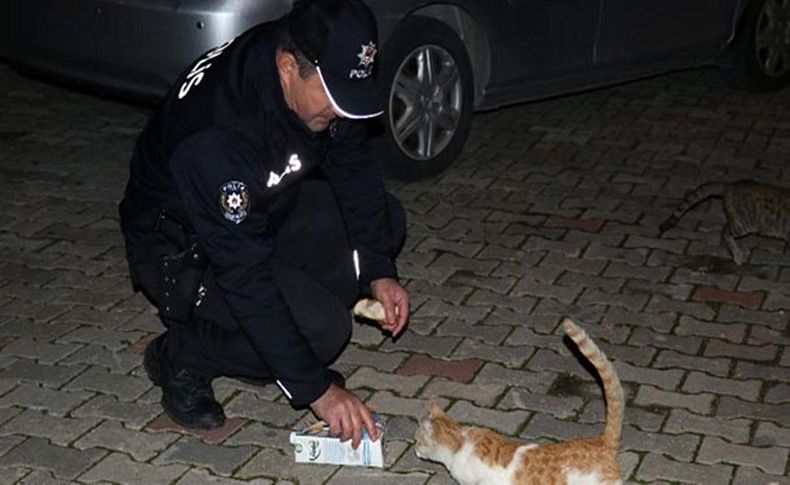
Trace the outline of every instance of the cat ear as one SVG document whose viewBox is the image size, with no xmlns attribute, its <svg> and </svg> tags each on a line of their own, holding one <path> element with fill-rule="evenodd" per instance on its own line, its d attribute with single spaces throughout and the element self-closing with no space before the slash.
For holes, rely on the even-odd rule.
<svg viewBox="0 0 790 485">
<path fill-rule="evenodd" d="M 429 416 L 432 420 L 433 419 L 437 417 L 442 416 L 445 414 L 443 409 L 437 404 L 435 403 L 431 403 L 429 411 Z"/>
</svg>

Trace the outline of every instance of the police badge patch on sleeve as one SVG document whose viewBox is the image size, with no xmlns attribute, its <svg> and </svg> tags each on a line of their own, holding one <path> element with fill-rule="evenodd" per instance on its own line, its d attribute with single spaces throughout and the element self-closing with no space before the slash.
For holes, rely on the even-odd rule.
<svg viewBox="0 0 790 485">
<path fill-rule="evenodd" d="M 247 216 L 249 212 L 249 194 L 245 183 L 233 180 L 225 183 L 220 187 L 219 201 L 223 216 L 228 220 L 238 224 L 242 222 Z"/>
</svg>

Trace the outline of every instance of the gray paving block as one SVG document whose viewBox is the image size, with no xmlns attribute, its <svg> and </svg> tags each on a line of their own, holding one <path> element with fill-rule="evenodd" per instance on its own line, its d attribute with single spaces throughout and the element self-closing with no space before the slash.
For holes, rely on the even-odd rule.
<svg viewBox="0 0 790 485">
<path fill-rule="evenodd" d="M 161 413 L 161 409 L 156 399 L 156 403 L 147 404 L 140 402 L 121 402 L 117 397 L 106 394 L 100 394 L 85 402 L 80 406 L 71 411 L 71 415 L 78 417 L 94 417 L 113 420 L 123 422 L 125 426 L 131 429 L 139 430 Z"/>
<path fill-rule="evenodd" d="M 122 453 L 110 453 L 92 468 L 78 477 L 81 482 L 92 483 L 104 482 L 109 478 L 118 483 L 134 485 L 149 485 L 153 483 L 170 483 L 182 476 L 189 468 L 181 465 L 153 465 L 134 461 Z"/>
<path fill-rule="evenodd" d="M 206 444 L 192 438 L 185 437 L 168 448 L 152 462 L 158 466 L 167 465 L 174 463 L 184 464 L 191 467 L 196 466 L 207 468 L 215 474 L 228 477 L 258 451 L 258 447 L 248 446 L 223 446 Z"/>
<path fill-rule="evenodd" d="M 248 392 L 242 392 L 237 395 L 229 402 L 224 405 L 226 414 L 230 416 L 241 416 L 282 427 L 289 427 L 296 423 L 304 413 L 304 411 L 296 411 L 289 404 L 272 402 L 261 399 Z"/>
<path fill-rule="evenodd" d="M 51 414 L 58 416 L 65 416 L 67 413 L 92 397 L 94 393 L 86 392 L 75 392 L 51 389 L 31 383 L 23 383 L 5 395 L 0 400 L 0 408 L 12 406 L 18 406 L 23 408 L 46 411 Z"/>
<path fill-rule="evenodd" d="M 151 384 L 147 378 L 111 373 L 99 367 L 91 367 L 84 373 L 66 385 L 63 389 L 78 391 L 88 391 L 111 394 L 123 401 L 131 401 L 139 397 L 150 388 Z"/>
<path fill-rule="evenodd" d="M 329 465 L 299 464 L 294 463 L 292 451 L 288 453 L 276 449 L 264 448 L 240 469 L 234 474 L 234 478 L 245 480 L 254 478 L 287 479 L 300 484 L 311 485 L 317 485 L 325 483 L 330 476 L 337 472 L 340 467 Z"/>
<path fill-rule="evenodd" d="M 790 450 L 773 446 L 765 448 L 758 448 L 728 443 L 719 437 L 705 437 L 699 450 L 697 462 L 710 464 L 729 463 L 756 467 L 767 473 L 778 475 L 785 473 L 790 454 Z"/>
<path fill-rule="evenodd" d="M 76 376 L 84 370 L 85 366 L 66 366 L 39 364 L 28 359 L 20 358 L 1 373 L 0 374 L 0 379 L 17 380 L 35 382 L 44 384 L 50 387 L 59 387 Z"/>
<path fill-rule="evenodd" d="M 26 410 L 1 426 L 0 434 L 9 435 L 33 436 L 47 439 L 55 445 L 67 446 L 78 437 L 97 425 L 99 420 L 95 418 L 80 418 L 60 417 L 46 414 L 32 410 Z"/>
<path fill-rule="evenodd" d="M 190 469 L 181 479 L 177 481 L 175 485 L 245 485 L 249 484 L 256 485 L 267 485 L 275 483 L 274 481 L 266 479 L 256 479 L 248 481 L 237 480 L 229 478 L 220 477 L 210 474 L 209 472 L 197 469 Z M 278 485 L 279 484 L 284 482 L 277 481 Z"/>
<path fill-rule="evenodd" d="M 181 436 L 174 433 L 150 433 L 125 428 L 119 422 L 105 421 L 98 426 L 86 433 L 73 443 L 74 447 L 81 450 L 96 448 L 109 449 L 129 454 L 136 461 L 145 462 L 156 456 Z"/>
<path fill-rule="evenodd" d="M 4 455 L 0 459 L 0 466 L 22 466 L 34 469 L 42 469 L 52 471 L 57 478 L 68 479 L 74 479 L 88 468 L 100 460 L 106 453 L 105 451 L 93 450 L 80 451 L 72 448 L 68 448 L 49 444 L 46 440 L 39 438 L 29 438 L 22 443 Z"/>
</svg>

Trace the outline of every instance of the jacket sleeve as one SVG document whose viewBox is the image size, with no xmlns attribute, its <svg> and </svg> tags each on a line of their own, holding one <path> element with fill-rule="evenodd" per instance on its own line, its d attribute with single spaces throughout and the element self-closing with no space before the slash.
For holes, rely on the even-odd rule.
<svg viewBox="0 0 790 485">
<path fill-rule="evenodd" d="M 379 170 L 371 154 L 366 128 L 363 123 L 345 120 L 337 120 L 334 128 L 328 158 L 321 167 L 331 186 L 338 202 L 355 255 L 360 291 L 364 294 L 370 294 L 370 284 L 377 279 L 385 277 L 397 278 L 397 270 L 390 256 L 395 253 L 394 241 L 392 236 L 384 184 Z"/>
<path fill-rule="evenodd" d="M 170 167 L 180 198 L 211 264 L 230 310 L 254 348 L 294 406 L 301 407 L 311 403 L 326 390 L 330 382 L 326 368 L 315 354 L 300 331 L 274 281 L 272 271 L 275 242 L 267 220 L 267 211 L 261 198 L 263 187 L 260 172 L 254 167 L 261 162 L 245 150 L 245 145 L 230 134 L 210 131 L 194 135 L 180 143 L 171 158 Z M 225 195 L 229 189 L 238 196 L 230 203 Z"/>
</svg>

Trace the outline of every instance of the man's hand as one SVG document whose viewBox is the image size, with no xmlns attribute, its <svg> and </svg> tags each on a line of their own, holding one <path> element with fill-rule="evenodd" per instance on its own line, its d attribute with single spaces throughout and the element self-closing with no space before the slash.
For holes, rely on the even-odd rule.
<svg viewBox="0 0 790 485">
<path fill-rule="evenodd" d="M 329 431 L 331 436 L 339 437 L 342 442 L 352 438 L 352 448 L 357 449 L 361 441 L 363 427 L 368 430 L 371 440 L 375 441 L 379 439 L 379 430 L 375 425 L 370 409 L 355 395 L 332 383 L 327 390 L 310 405 L 312 411 L 329 425 Z"/>
<path fill-rule="evenodd" d="M 409 314 L 409 295 L 406 289 L 401 286 L 398 282 L 390 278 L 382 278 L 376 280 L 371 283 L 371 288 L 372 296 L 381 303 L 385 311 L 386 319 L 379 323 L 382 329 L 389 332 L 393 338 L 400 334 L 405 327 Z"/>
</svg>

